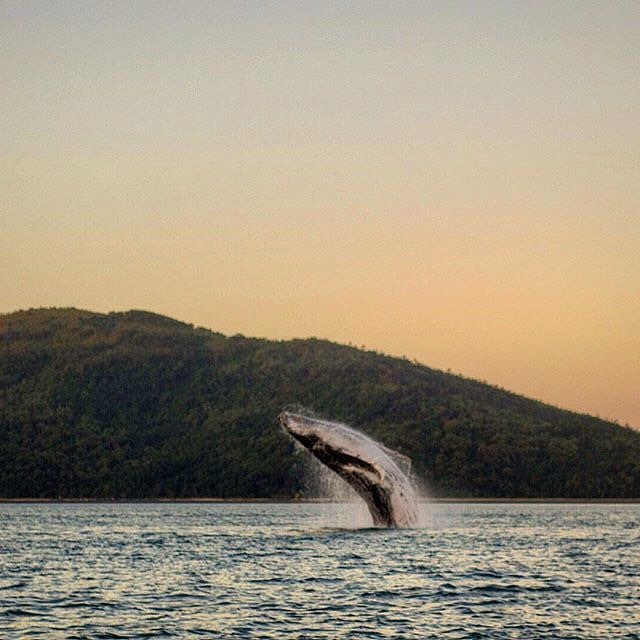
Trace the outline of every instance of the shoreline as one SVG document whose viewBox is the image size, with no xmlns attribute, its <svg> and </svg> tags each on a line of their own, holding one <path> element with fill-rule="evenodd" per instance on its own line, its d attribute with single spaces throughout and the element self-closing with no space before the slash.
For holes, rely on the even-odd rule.
<svg viewBox="0 0 640 640">
<path fill-rule="evenodd" d="M 0 498 L 0 504 L 200 504 L 315 504 L 348 503 L 348 501 L 336 501 L 325 498 L 220 498 L 209 497 L 205 498 L 156 498 L 134 499 L 100 499 L 86 498 L 53 499 L 41 498 Z M 419 500 L 424 503 L 447 504 L 640 504 L 640 498 L 472 498 L 439 497 Z"/>
</svg>

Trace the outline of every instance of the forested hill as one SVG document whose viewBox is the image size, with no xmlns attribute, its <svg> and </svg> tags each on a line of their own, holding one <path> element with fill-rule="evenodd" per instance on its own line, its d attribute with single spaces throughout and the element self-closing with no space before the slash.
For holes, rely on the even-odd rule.
<svg viewBox="0 0 640 640">
<path fill-rule="evenodd" d="M 291 442 L 278 426 L 277 415 L 283 408 L 298 404 L 315 410 L 319 415 L 353 424 L 413 458 L 415 469 L 435 495 L 503 497 L 640 497 L 640 433 L 609 422 L 565 411 L 486 385 L 403 360 L 315 339 L 278 342 L 236 336 L 228 337 L 144 311 L 100 314 L 72 309 L 41 309 L 0 316 L 0 497 L 91 498 L 200 497 L 292 497 L 303 491 L 304 478 Z"/>
</svg>

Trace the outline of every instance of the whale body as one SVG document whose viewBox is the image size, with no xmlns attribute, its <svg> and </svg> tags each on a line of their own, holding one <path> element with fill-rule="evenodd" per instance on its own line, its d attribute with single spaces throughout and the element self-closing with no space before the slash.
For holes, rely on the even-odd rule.
<svg viewBox="0 0 640 640">
<path fill-rule="evenodd" d="M 375 526 L 397 527 L 413 527 L 418 525 L 418 504 L 415 493 L 408 478 L 393 458 L 395 453 L 360 432 L 345 425 L 283 411 L 278 418 L 284 429 L 324 464 L 345 480 L 367 504 Z"/>
</svg>

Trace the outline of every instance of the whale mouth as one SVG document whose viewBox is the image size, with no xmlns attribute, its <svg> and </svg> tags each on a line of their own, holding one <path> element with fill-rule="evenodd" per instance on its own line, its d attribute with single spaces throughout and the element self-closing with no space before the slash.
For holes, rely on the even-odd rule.
<svg viewBox="0 0 640 640">
<path fill-rule="evenodd" d="M 322 447 L 322 443 L 316 433 L 310 428 L 304 424 L 304 417 L 286 412 L 282 412 L 279 417 L 280 424 L 284 431 L 305 448 L 315 455 L 319 459 L 320 459 L 331 468 L 334 468 L 322 459 L 322 454 L 318 455 L 318 449 Z"/>
</svg>

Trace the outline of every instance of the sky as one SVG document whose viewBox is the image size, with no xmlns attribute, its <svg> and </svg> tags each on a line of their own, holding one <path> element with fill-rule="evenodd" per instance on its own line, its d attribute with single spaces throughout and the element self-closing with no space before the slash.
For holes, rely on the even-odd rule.
<svg viewBox="0 0 640 640">
<path fill-rule="evenodd" d="M 489 382 L 553 404 L 640 426 L 640 2 L 603 2 L 121 2 L 1 0 L 0 19 L 0 313 L 31 307 L 71 306 L 98 311 L 146 309 L 221 332 L 279 339 L 314 336 L 374 349 Z"/>
</svg>

